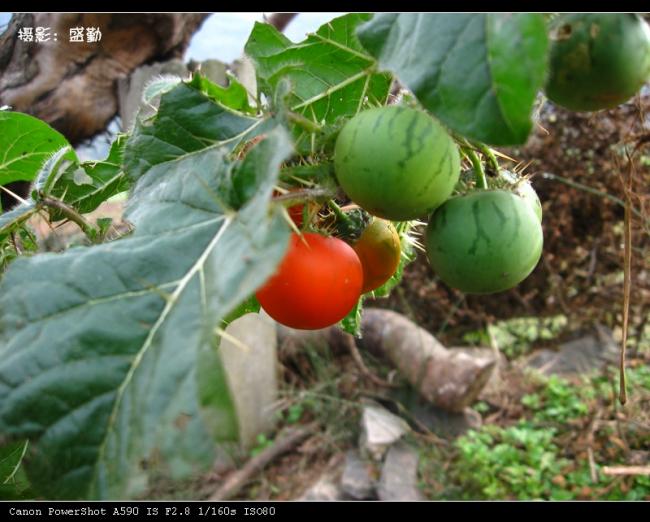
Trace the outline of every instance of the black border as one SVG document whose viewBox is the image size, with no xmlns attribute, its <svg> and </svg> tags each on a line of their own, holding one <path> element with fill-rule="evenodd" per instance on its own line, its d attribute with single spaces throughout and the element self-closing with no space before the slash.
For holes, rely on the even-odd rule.
<svg viewBox="0 0 650 522">
<path fill-rule="evenodd" d="M 564 517 L 620 517 L 624 513 L 641 513 L 639 520 L 650 520 L 650 502 L 646 501 L 477 501 L 469 502 L 447 501 L 399 502 L 296 502 L 232 501 L 226 502 L 192 501 L 0 501 L 0 520 L 63 519 L 120 520 L 137 518 L 174 520 L 195 519 L 203 514 L 203 518 L 233 520 L 282 520 L 295 517 L 304 521 L 305 515 L 331 516 L 338 515 L 366 520 L 372 518 L 402 521 L 405 517 L 422 516 L 434 517 L 438 520 L 448 515 L 486 518 L 529 515 L 546 517 L 555 513 Z M 638 12 L 650 11 L 649 2 L 618 2 L 614 5 L 564 1 L 514 3 L 502 2 L 460 2 L 435 4 L 400 0 L 399 4 L 364 0 L 336 3 L 312 0 L 308 2 L 258 2 L 249 0 L 241 9 L 220 12 L 342 12 L 369 12 L 392 11 L 398 6 L 401 12 L 429 11 L 434 7 L 453 8 L 453 12 L 498 12 L 519 11 L 525 6 L 527 12 Z M 163 10 L 163 4 L 95 0 L 91 1 L 62 0 L 57 2 L 18 2 L 6 0 L 3 7 L 8 10 L 14 6 L 22 8 L 19 12 L 95 12 L 116 13 L 147 12 L 182 12 Z M 166 7 L 183 7 L 188 12 L 214 12 L 215 2 L 198 2 L 194 0 L 184 0 L 177 4 L 167 3 Z M 80 510 L 84 508 L 105 510 L 106 514 L 96 516 L 49 514 L 49 510 Z M 17 515 L 16 511 L 42 510 L 43 516 Z M 138 515 L 119 515 L 120 508 L 138 508 Z M 264 515 L 264 510 L 275 509 L 275 515 Z M 610 11 L 606 8 L 616 7 L 618 11 Z M 159 11 L 146 11 L 155 6 Z"/>
<path fill-rule="evenodd" d="M 212 520 L 283 520 L 296 518 L 305 521 L 305 516 L 331 517 L 344 516 L 346 520 L 386 520 L 403 522 L 414 517 L 427 517 L 426 520 L 441 520 L 447 516 L 477 517 L 477 520 L 492 520 L 493 516 L 501 520 L 505 517 L 530 515 L 544 517 L 553 516 L 589 518 L 614 517 L 619 519 L 624 514 L 635 512 L 642 516 L 636 520 L 647 520 L 650 513 L 650 502 L 612 501 L 482 501 L 364 502 L 343 501 L 335 502 L 308 502 L 292 501 L 280 502 L 230 501 L 226 502 L 198 501 L 105 501 L 101 502 L 83 501 L 26 501 L 21 502 L 0 502 L 0 519 L 5 520 L 59 519 L 74 520 L 131 520 L 135 518 L 147 520 L 193 520 L 200 518 Z M 82 514 L 84 508 L 106 513 L 92 516 Z M 64 515 L 61 510 L 76 510 L 80 510 L 77 515 Z M 26 510 L 41 510 L 42 516 L 26 514 Z M 120 511 L 127 513 L 137 508 L 137 514 L 119 515 Z M 24 514 L 18 515 L 16 510 L 21 510 Z M 51 508 L 55 514 L 49 514 Z"/>
<path fill-rule="evenodd" d="M 224 7 L 221 12 L 303 12 L 380 12 L 384 11 L 395 12 L 512 12 L 639 12 L 650 11 L 647 0 L 628 1 L 612 4 L 570 0 L 556 0 L 517 2 L 502 0 L 481 1 L 473 0 L 434 3 L 421 0 L 402 0 L 398 2 L 362 0 L 338 1 L 312 0 L 306 1 L 291 0 L 273 1 L 249 0 L 244 3 L 218 3 L 206 1 L 186 0 L 179 2 L 142 2 L 119 0 L 95 0 L 91 1 L 71 0 L 59 0 L 55 2 L 41 0 L 22 2 L 14 0 L 4 0 L 2 8 L 9 11 L 16 6 L 22 12 L 101 12 L 105 13 L 126 12 L 181 12 L 177 8 L 185 9 L 185 12 L 215 12 L 214 9 Z"/>
</svg>

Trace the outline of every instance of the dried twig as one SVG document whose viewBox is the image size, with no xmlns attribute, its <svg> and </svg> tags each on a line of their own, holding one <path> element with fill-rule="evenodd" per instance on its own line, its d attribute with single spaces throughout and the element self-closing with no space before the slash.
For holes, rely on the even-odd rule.
<svg viewBox="0 0 650 522">
<path fill-rule="evenodd" d="M 589 462 L 590 476 L 592 483 L 596 484 L 598 481 L 598 477 L 592 448 L 590 445 L 587 449 L 588 461 Z"/>
<path fill-rule="evenodd" d="M 600 419 L 603 412 L 602 408 L 599 408 L 595 413 L 589 425 L 587 432 L 587 452 L 591 482 L 595 485 L 598 481 L 598 475 L 593 450 L 594 437 L 599 424 Z"/>
<path fill-rule="evenodd" d="M 632 218 L 631 213 L 632 205 L 631 201 L 632 181 L 634 168 L 633 157 L 626 147 L 626 152 L 628 163 L 627 181 L 624 183 L 625 201 L 624 226 L 624 288 L 623 311 L 622 338 L 620 357 L 620 378 L 619 399 L 620 403 L 624 405 L 627 401 L 625 368 L 626 350 L 629 326 L 629 315 L 631 284 L 632 233 Z"/>
<path fill-rule="evenodd" d="M 355 363 L 363 375 L 375 384 L 383 387 L 394 388 L 399 386 L 393 383 L 390 383 L 382 379 L 369 370 L 365 364 L 360 354 L 353 337 L 353 336 L 349 335 L 342 335 L 342 341 L 352 356 Z"/>
<path fill-rule="evenodd" d="M 244 467 L 232 473 L 220 487 L 210 496 L 209 500 L 225 500 L 232 497 L 238 493 L 252 477 L 260 471 L 277 457 L 291 450 L 314 432 L 316 428 L 316 423 L 289 430 L 285 435 L 275 441 L 273 445 L 267 448 L 247 462 Z"/>
<path fill-rule="evenodd" d="M 604 475 L 609 476 L 640 475 L 650 475 L 650 466 L 604 466 L 602 469 Z"/>
</svg>

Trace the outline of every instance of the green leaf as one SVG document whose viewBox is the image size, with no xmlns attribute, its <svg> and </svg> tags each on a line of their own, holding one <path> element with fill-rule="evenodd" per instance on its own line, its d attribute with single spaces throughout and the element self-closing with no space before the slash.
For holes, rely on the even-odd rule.
<svg viewBox="0 0 650 522">
<path fill-rule="evenodd" d="M 227 107 L 237 111 L 241 111 L 250 114 L 254 114 L 255 110 L 249 105 L 248 98 L 248 94 L 244 86 L 233 76 L 229 74 L 227 75 L 229 82 L 228 87 L 223 87 L 213 82 L 208 78 L 195 72 L 189 85 L 192 87 L 205 94 L 211 99 L 222 104 Z"/>
<path fill-rule="evenodd" d="M 0 214 L 0 243 L 4 242 L 12 232 L 25 223 L 37 210 L 35 203 L 30 200 L 14 208 L 10 211 Z"/>
<path fill-rule="evenodd" d="M 100 161 L 91 161 L 73 164 L 66 169 L 53 185 L 49 194 L 65 202 L 81 213 L 88 213 L 93 211 L 102 203 L 114 195 L 128 190 L 131 184 L 129 179 L 121 168 L 121 164 L 124 147 L 126 143 L 126 135 L 118 135 L 112 144 L 107 158 Z"/>
<path fill-rule="evenodd" d="M 543 85 L 546 73 L 548 40 L 544 18 L 541 14 L 521 13 L 402 13 L 398 14 L 378 14 L 369 22 L 358 29 L 358 37 L 369 53 L 378 59 L 380 68 L 391 71 L 413 92 L 422 105 L 453 130 L 469 138 L 494 145 L 513 145 L 525 143 L 532 126 L 531 115 L 536 95 Z"/>
<path fill-rule="evenodd" d="M 179 76 L 173 75 L 162 75 L 155 78 L 148 82 L 143 91 L 142 100 L 145 105 L 154 105 L 155 99 L 172 90 L 183 81 Z"/>
<path fill-rule="evenodd" d="M 356 337 L 361 337 L 361 328 L 363 308 L 364 295 L 362 295 L 353 308 L 340 322 L 341 328 L 346 332 Z"/>
<path fill-rule="evenodd" d="M 275 123 L 269 119 L 258 119 L 235 111 L 215 102 L 209 96 L 181 82 L 162 95 L 154 126 L 152 117 L 138 122 L 125 148 L 123 166 L 129 177 L 134 180 L 139 178 L 148 170 L 159 163 L 211 147 L 221 147 L 231 150 L 244 140 L 249 139 L 270 129 Z"/>
<path fill-rule="evenodd" d="M 362 48 L 355 34 L 358 25 L 370 18 L 369 14 L 351 13 L 334 19 L 321 27 L 302 42 L 294 44 L 270 24 L 256 23 L 245 47 L 245 53 L 255 62 L 258 78 L 258 89 L 272 99 L 284 80 L 290 80 L 292 89 L 286 100 L 289 108 L 318 124 L 332 123 L 340 117 L 353 115 L 370 104 L 384 104 L 389 92 L 391 80 L 390 74 L 377 74 L 375 59 Z M 304 131 L 298 133 L 298 142 L 307 139 L 309 133 Z"/>
<path fill-rule="evenodd" d="M 322 163 L 287 166 L 281 170 L 281 179 L 294 184 L 297 182 L 306 184 L 311 183 L 316 184 L 324 188 L 336 190 L 337 186 L 334 170 L 334 164 L 330 160 Z"/>
<path fill-rule="evenodd" d="M 28 441 L 24 440 L 20 440 L 0 448 L 0 500 L 15 500 L 24 499 L 29 496 L 29 484 L 21 467 L 22 460 L 28 446 Z"/>
<path fill-rule="evenodd" d="M 63 135 L 54 130 L 46 123 L 38 119 L 23 113 L 7 111 L 0 111 L 0 185 L 20 180 L 27 181 L 33 181 L 39 169 L 46 159 L 57 150 L 69 144 Z"/>
<path fill-rule="evenodd" d="M 8 236 L 0 236 L 0 273 L 4 271 L 11 262 L 20 256 L 28 256 L 38 252 L 38 246 L 37 239 L 32 231 L 28 227 L 24 226 L 18 226 L 12 231 L 14 235 Z"/>
<path fill-rule="evenodd" d="M 136 227 L 132 235 L 106 244 L 73 248 L 61 254 L 42 254 L 12 262 L 0 283 L 0 432 L 13 439 L 29 438 L 31 442 L 24 466 L 35 490 L 46 498 L 122 498 L 145 494 L 150 476 L 182 478 L 210 467 L 217 451 L 238 440 L 236 414 L 215 344 L 215 326 L 272 274 L 287 249 L 289 230 L 278 207 L 269 205 L 280 166 L 292 150 L 286 131 L 278 127 L 248 153 L 242 163 L 229 160 L 229 147 L 210 146 L 189 154 L 180 147 L 174 156 L 166 145 L 147 152 L 147 162 L 134 162 L 139 175 L 125 214 Z M 179 112 L 161 111 L 151 125 L 150 136 L 166 137 L 160 128 L 177 130 L 187 115 L 185 106 L 178 98 Z M 224 202 L 241 198 L 242 192 L 232 195 L 236 182 L 231 178 L 241 171 L 256 173 L 237 212 Z M 201 390 L 197 365 L 207 359 L 213 364 L 212 391 Z M 215 131 L 205 135 L 206 142 L 217 143 L 222 135 Z M 197 93 L 183 86 L 178 89 L 192 100 Z M 143 134 L 136 131 L 133 139 L 139 141 Z"/>
<path fill-rule="evenodd" d="M 256 313 L 260 311 L 261 306 L 257 299 L 255 295 L 251 295 L 250 297 L 243 301 L 231 312 L 223 319 L 223 327 L 225 330 L 225 326 L 242 316 L 249 313 Z"/>
</svg>

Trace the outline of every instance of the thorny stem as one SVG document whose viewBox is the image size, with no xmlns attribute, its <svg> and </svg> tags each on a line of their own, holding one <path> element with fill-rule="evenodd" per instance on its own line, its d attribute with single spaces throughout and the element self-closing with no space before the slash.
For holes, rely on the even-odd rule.
<svg viewBox="0 0 650 522">
<path fill-rule="evenodd" d="M 497 159 L 494 153 L 491 148 L 484 144 L 479 142 L 474 142 L 473 145 L 486 157 L 491 168 L 498 174 L 499 170 L 499 164 Z"/>
<path fill-rule="evenodd" d="M 339 220 L 345 223 L 349 226 L 354 226 L 351 220 L 334 201 L 333 199 L 329 199 L 327 203 Z"/>
<path fill-rule="evenodd" d="M 10 235 L 11 241 L 13 245 L 15 252 L 19 255 L 23 254 L 22 253 L 17 243 L 15 235 L 15 232 L 12 231 Z"/>
<path fill-rule="evenodd" d="M 484 169 L 482 164 L 477 154 L 471 148 L 463 146 L 461 149 L 462 151 L 472 164 L 475 174 L 476 183 L 478 188 L 484 189 L 488 188 Z"/>
<path fill-rule="evenodd" d="M 288 119 L 310 133 L 316 133 L 322 131 L 322 127 L 315 122 L 307 118 L 303 115 L 293 111 L 289 111 L 287 115 Z"/>
<path fill-rule="evenodd" d="M 60 200 L 47 196 L 43 196 L 41 193 L 41 198 L 39 201 L 42 205 L 59 210 L 67 219 L 77 224 L 91 242 L 95 243 L 98 242 L 100 236 L 99 231 L 80 214 Z"/>
<path fill-rule="evenodd" d="M 323 188 L 309 188 L 286 193 L 278 196 L 274 196 L 273 201 L 280 202 L 286 202 L 290 204 L 295 204 L 314 199 L 317 200 L 323 200 L 331 198 L 335 195 L 332 190 Z"/>
</svg>

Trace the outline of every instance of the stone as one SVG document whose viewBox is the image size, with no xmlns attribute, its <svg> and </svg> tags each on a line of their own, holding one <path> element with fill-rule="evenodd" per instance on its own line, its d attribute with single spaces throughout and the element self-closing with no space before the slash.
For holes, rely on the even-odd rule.
<svg viewBox="0 0 650 522">
<path fill-rule="evenodd" d="M 546 349 L 536 351 L 522 361 L 524 365 L 533 368 L 546 375 L 556 374 L 560 375 L 577 374 L 582 374 L 601 369 L 605 365 L 617 363 L 619 355 L 619 348 L 610 329 L 601 325 L 596 325 L 594 333 L 579 338 L 560 345 L 556 351 Z"/>
<path fill-rule="evenodd" d="M 409 424 L 400 417 L 390 412 L 381 406 L 372 404 L 368 404 L 363 408 L 362 419 L 362 425 L 360 441 L 360 445 L 362 453 L 367 453 L 376 460 L 380 460 L 390 445 L 397 441 L 410 430 Z"/>
<path fill-rule="evenodd" d="M 341 479 L 341 491 L 347 497 L 356 500 L 364 500 L 376 498 L 375 486 L 371 471 L 371 466 L 362 460 L 361 456 L 358 450 L 349 450 L 346 456 L 343 473 Z"/>
<path fill-rule="evenodd" d="M 215 59 L 210 59 L 200 62 L 190 62 L 189 67 L 196 70 L 213 82 L 226 88 L 228 84 L 227 72 L 228 68 L 227 64 Z"/>
<path fill-rule="evenodd" d="M 428 404 L 419 404 L 411 407 L 410 411 L 414 417 L 420 423 L 432 432 L 442 438 L 455 438 L 466 433 L 469 430 L 481 428 L 482 423 L 482 417 L 478 412 L 471 408 L 466 408 L 461 412 L 452 412 L 444 410 Z"/>
<path fill-rule="evenodd" d="M 409 412 L 405 416 L 416 430 L 426 429 L 443 438 L 454 438 L 463 434 L 472 429 L 478 429 L 482 424 L 482 418 L 480 414 L 469 406 L 459 412 L 443 409 L 425 400 L 408 387 L 400 387 L 390 391 L 388 400 L 396 405 L 395 409 L 387 402 L 383 403 L 394 412 L 401 406 Z"/>
<path fill-rule="evenodd" d="M 244 55 L 239 59 L 234 61 L 232 65 L 235 75 L 246 90 L 249 96 L 249 101 L 252 105 L 256 102 L 255 98 L 257 91 L 257 73 L 253 62 L 248 56 Z"/>
<path fill-rule="evenodd" d="M 382 468 L 381 476 L 377 491 L 379 500 L 394 501 L 412 501 L 425 500 L 417 485 L 418 481 L 418 467 L 419 455 L 411 448 L 402 442 L 399 442 L 392 446 L 389 450 Z"/>
<path fill-rule="evenodd" d="M 133 71 L 129 77 L 118 80 L 119 113 L 122 123 L 122 128 L 128 130 L 133 124 L 135 116 L 142 103 L 142 95 L 145 88 L 154 78 L 165 76 L 176 76 L 180 78 L 189 78 L 189 70 L 185 64 L 179 59 L 173 59 L 165 62 L 160 62 L 142 66 Z"/>
<path fill-rule="evenodd" d="M 313 485 L 297 500 L 302 501 L 332 501 L 341 500 L 341 491 L 339 487 L 332 478 L 332 477 L 326 476 L 322 477 Z"/>
<path fill-rule="evenodd" d="M 277 346 L 275 323 L 269 318 L 256 313 L 248 313 L 230 323 L 225 330 L 226 334 L 221 340 L 220 351 L 222 361 L 235 406 L 239 425 L 240 442 L 243 447 L 248 448 L 254 446 L 257 435 L 271 429 L 273 425 L 273 410 L 278 391 L 277 374 Z"/>
</svg>

